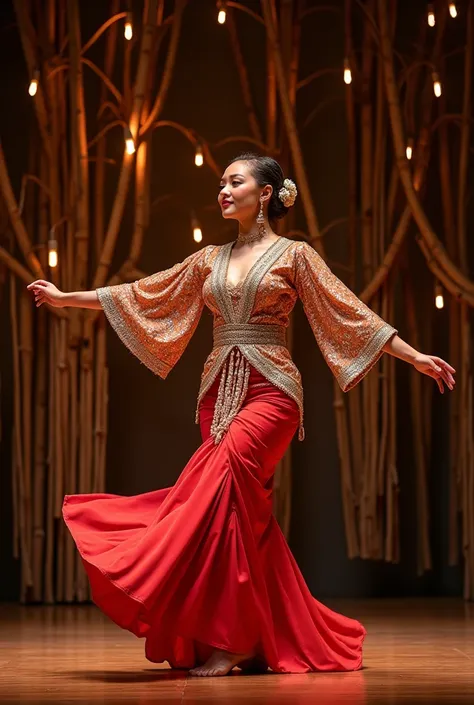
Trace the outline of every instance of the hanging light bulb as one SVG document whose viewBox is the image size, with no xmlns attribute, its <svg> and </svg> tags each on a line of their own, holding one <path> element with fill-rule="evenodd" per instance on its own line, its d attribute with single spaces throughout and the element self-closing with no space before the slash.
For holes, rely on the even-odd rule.
<svg viewBox="0 0 474 705">
<path fill-rule="evenodd" d="M 30 96 L 35 96 L 37 92 L 39 81 L 39 70 L 35 69 L 29 85 L 28 91 Z"/>
<path fill-rule="evenodd" d="M 441 284 L 437 281 L 435 284 L 435 304 L 437 309 L 443 309 L 444 307 L 444 301 L 443 290 Z"/>
<path fill-rule="evenodd" d="M 226 22 L 226 13 L 225 6 L 222 0 L 218 0 L 217 5 L 218 11 L 219 9 L 218 16 L 218 23 L 222 25 Z"/>
<path fill-rule="evenodd" d="M 436 22 L 433 4 L 429 3 L 431 4 L 428 4 L 428 13 L 427 17 L 429 27 L 434 27 Z"/>
<path fill-rule="evenodd" d="M 454 2 L 450 2 L 449 5 L 449 11 L 452 18 L 456 18 L 457 16 L 457 10 L 456 5 Z"/>
<path fill-rule="evenodd" d="M 348 58 L 345 58 L 344 63 L 344 80 L 345 84 L 349 85 L 352 81 L 352 77 L 351 70 Z"/>
<path fill-rule="evenodd" d="M 57 240 L 53 239 L 48 239 L 48 264 L 51 269 L 57 267 L 58 261 Z"/>
<path fill-rule="evenodd" d="M 204 161 L 203 153 L 202 148 L 200 144 L 197 144 L 196 148 L 195 157 L 195 164 L 197 167 L 201 167 L 203 165 Z"/>
<path fill-rule="evenodd" d="M 136 149 L 132 134 L 131 135 L 130 127 L 126 126 L 124 128 L 125 146 L 127 154 L 131 155 L 131 154 L 135 153 Z"/>
<path fill-rule="evenodd" d="M 201 226 L 200 226 L 199 222 L 193 212 L 191 217 L 191 221 L 193 232 L 193 238 L 195 242 L 199 243 L 201 242 L 203 238 Z"/>
<path fill-rule="evenodd" d="M 412 137 L 409 137 L 407 141 L 406 152 L 406 156 L 408 160 L 411 160 L 413 153 L 413 151 L 414 141 Z"/>
<path fill-rule="evenodd" d="M 436 97 L 440 97 L 442 92 L 442 89 L 440 80 L 438 75 L 437 72 L 433 71 L 432 75 L 433 83 L 433 87 L 434 93 Z"/>
<path fill-rule="evenodd" d="M 127 12 L 126 21 L 125 20 L 124 31 L 124 35 L 125 39 L 130 40 L 132 39 L 133 35 L 132 14 L 131 12 Z"/>
</svg>

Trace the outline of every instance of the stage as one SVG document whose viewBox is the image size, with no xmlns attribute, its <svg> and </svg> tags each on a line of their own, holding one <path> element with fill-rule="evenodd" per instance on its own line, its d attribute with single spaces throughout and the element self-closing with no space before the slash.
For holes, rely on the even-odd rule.
<svg viewBox="0 0 474 705">
<path fill-rule="evenodd" d="M 141 703 L 232 703 L 311 705 L 424 703 L 428 705 L 474 703 L 474 604 L 452 599 L 408 599 L 404 600 L 324 600 L 330 607 L 361 620 L 368 630 L 365 648 L 365 663 L 362 671 L 347 673 L 332 673 L 243 675 L 237 668 L 227 677 L 201 678 L 189 676 L 186 671 L 171 671 L 166 664 L 155 665 L 145 660 L 142 641 L 108 621 L 94 605 L 41 607 L 0 604 L 0 702 L 4 705 L 8 703 Z"/>
</svg>

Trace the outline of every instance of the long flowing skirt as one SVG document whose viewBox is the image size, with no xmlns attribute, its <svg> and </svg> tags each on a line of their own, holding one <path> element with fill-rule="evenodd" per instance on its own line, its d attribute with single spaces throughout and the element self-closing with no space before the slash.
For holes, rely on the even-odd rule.
<svg viewBox="0 0 474 705">
<path fill-rule="evenodd" d="M 241 654 L 254 650 L 273 672 L 287 673 L 358 670 L 362 664 L 362 645 L 366 631 L 361 623 L 329 609 L 312 596 L 272 512 L 272 488 L 275 469 L 298 427 L 299 415 L 296 403 L 252 368 L 248 392 L 242 407 L 219 444 L 215 445 L 210 430 L 219 377 L 201 402 L 200 421 L 203 444 L 195 451 L 174 486 L 133 496 L 124 496 L 102 493 L 65 496 L 62 513 L 79 551 L 90 581 L 92 598 L 96 605 L 118 625 L 145 639 L 145 656 L 154 663 L 168 662 L 173 667 L 190 668 L 204 661 L 215 647 Z"/>
</svg>

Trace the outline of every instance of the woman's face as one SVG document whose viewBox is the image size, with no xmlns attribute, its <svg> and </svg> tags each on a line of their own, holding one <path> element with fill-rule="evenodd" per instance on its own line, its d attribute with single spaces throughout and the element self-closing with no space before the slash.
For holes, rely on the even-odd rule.
<svg viewBox="0 0 474 705">
<path fill-rule="evenodd" d="M 260 196 L 269 190 L 271 195 L 271 186 L 260 187 L 253 176 L 247 162 L 243 161 L 236 161 L 228 166 L 221 179 L 218 197 L 218 202 L 221 208 L 223 218 L 236 219 L 242 222 L 250 219 L 256 217 L 260 204 Z"/>
</svg>

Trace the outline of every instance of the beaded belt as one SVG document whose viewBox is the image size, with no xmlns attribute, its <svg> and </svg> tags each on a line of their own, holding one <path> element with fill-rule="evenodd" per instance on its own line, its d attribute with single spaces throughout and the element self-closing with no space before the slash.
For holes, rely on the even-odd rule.
<svg viewBox="0 0 474 705">
<path fill-rule="evenodd" d="M 230 323 L 215 327 L 213 331 L 213 341 L 214 347 L 219 347 L 229 345 L 275 345 L 286 346 L 286 330 L 284 326 L 268 324 Z"/>
<path fill-rule="evenodd" d="M 286 330 L 284 326 L 269 324 L 227 323 L 213 329 L 214 348 L 226 346 L 230 349 L 222 368 L 211 428 L 211 434 L 217 444 L 225 434 L 230 424 L 240 410 L 248 390 L 250 371 L 250 364 L 237 345 L 269 345 L 286 346 Z"/>
</svg>

